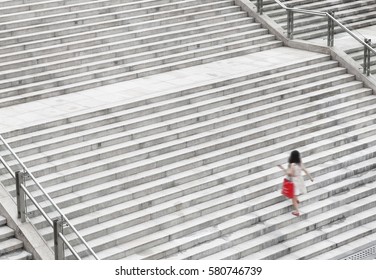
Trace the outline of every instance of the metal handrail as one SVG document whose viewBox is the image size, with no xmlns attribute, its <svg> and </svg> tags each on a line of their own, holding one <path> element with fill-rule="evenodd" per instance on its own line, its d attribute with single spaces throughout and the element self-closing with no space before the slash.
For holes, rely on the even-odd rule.
<svg viewBox="0 0 376 280">
<path fill-rule="evenodd" d="M 292 8 L 287 6 L 283 3 L 278 0 L 273 0 L 279 5 L 286 10 L 290 10 L 294 12 L 302 13 L 307 14 L 322 16 L 329 18 L 335 22 L 344 30 L 351 36 L 365 47 L 375 54 L 376 54 L 376 50 L 371 46 L 367 44 L 360 38 L 356 35 L 331 14 L 327 12 L 321 12 L 308 10 L 296 8 Z"/>
<path fill-rule="evenodd" d="M 365 47 L 369 50 L 375 54 L 376 54 L 376 50 L 371 46 L 368 44 L 367 44 L 360 38 L 354 33 L 350 30 L 344 25 L 334 17 L 331 14 L 327 13 L 326 12 L 327 17 L 331 18 L 334 21 L 344 30 L 351 36 Z M 277 1 L 279 0 L 275 0 Z"/>
<path fill-rule="evenodd" d="M 79 233 L 60 209 L 48 194 L 39 183 L 33 175 L 29 170 L 22 162 L 2 136 L 0 134 L 0 139 L 11 153 L 18 162 L 27 173 L 37 186 L 47 198 L 61 216 L 66 224 L 69 226 L 81 241 L 94 257 L 97 261 L 99 258 L 93 250 Z M 53 227 L 53 223 L 51 220 L 36 200 L 32 196 L 30 192 L 21 184 L 22 188 L 33 203 L 42 214 L 49 224 Z M 63 241 L 68 247 L 76 257 L 76 258 L 81 259 L 76 252 L 63 235 L 60 232 L 59 234 Z M 5 167 L 14 179 L 15 177 L 12 170 L 0 156 L 0 160 Z"/>
<path fill-rule="evenodd" d="M 287 35 L 289 39 L 293 39 L 294 19 L 293 12 L 326 17 L 328 21 L 328 35 L 327 44 L 330 48 L 334 46 L 334 23 L 335 23 L 363 46 L 364 50 L 364 56 L 363 73 L 369 76 L 370 74 L 370 62 L 371 52 L 376 56 L 376 50 L 372 47 L 371 40 L 366 38 L 363 40 L 338 20 L 334 16 L 334 11 L 323 12 L 317 11 L 308 10 L 291 7 L 287 6 L 279 0 L 274 0 L 279 6 L 286 10 L 287 14 Z M 257 12 L 263 15 L 263 0 L 257 0 Z"/>
<path fill-rule="evenodd" d="M 23 184 L 20 184 L 21 187 L 25 193 L 33 203 L 38 210 L 39 210 L 43 217 L 44 217 L 51 227 L 53 226 L 53 222 L 47 214 L 31 194 Z M 81 259 L 77 253 L 70 244 L 65 237 L 65 236 L 60 233 L 59 234 L 60 237 L 67 246 L 72 253 L 78 260 L 82 260 Z M 1 156 L 0 155 L 0 160 L 3 165 L 7 170 L 11 176 L 15 179 L 15 176 L 13 172 L 9 166 Z"/>
</svg>

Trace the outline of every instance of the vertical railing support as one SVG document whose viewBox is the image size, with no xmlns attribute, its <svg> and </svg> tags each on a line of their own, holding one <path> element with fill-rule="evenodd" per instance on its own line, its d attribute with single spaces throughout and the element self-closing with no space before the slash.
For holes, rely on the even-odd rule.
<svg viewBox="0 0 376 280">
<path fill-rule="evenodd" d="M 294 23 L 294 14 L 293 10 L 288 9 L 287 12 L 287 34 L 289 39 L 293 39 Z"/>
<path fill-rule="evenodd" d="M 371 62 L 370 60 L 371 56 L 371 52 L 369 48 L 368 49 L 366 45 L 364 47 L 364 54 L 363 69 L 363 73 L 367 75 L 368 77 L 370 74 L 370 66 Z M 364 39 L 365 44 L 371 46 L 371 39 L 366 39 L 368 38 Z"/>
<path fill-rule="evenodd" d="M 62 233 L 63 229 L 63 222 L 61 218 L 57 218 L 53 220 L 54 239 L 54 243 L 55 259 L 58 260 L 63 260 L 65 259 L 64 252 L 64 244 L 62 239 L 60 238 L 59 233 Z"/>
<path fill-rule="evenodd" d="M 257 0 L 257 11 L 261 16 L 263 13 L 263 0 Z"/>
<path fill-rule="evenodd" d="M 334 45 L 334 19 L 333 21 L 334 15 L 334 11 L 328 11 L 329 16 L 328 17 L 328 47 L 333 47 Z"/>
<path fill-rule="evenodd" d="M 26 199 L 25 192 L 22 188 L 21 186 L 23 179 L 23 173 L 20 171 L 16 171 L 15 174 L 16 182 L 16 186 L 17 206 L 17 214 L 18 218 L 20 218 L 22 223 L 26 221 L 25 200 Z"/>
<path fill-rule="evenodd" d="M 329 47 L 333 47 L 334 45 L 334 19 L 333 21 L 334 15 L 334 11 L 328 11 L 328 14 L 331 16 L 328 16 L 328 28 L 327 45 Z"/>
</svg>

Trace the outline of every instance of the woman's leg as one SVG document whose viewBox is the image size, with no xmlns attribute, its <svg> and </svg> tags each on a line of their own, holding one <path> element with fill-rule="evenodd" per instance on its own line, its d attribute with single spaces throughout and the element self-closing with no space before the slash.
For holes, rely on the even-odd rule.
<svg viewBox="0 0 376 280">
<path fill-rule="evenodd" d="M 292 203 L 294 208 L 295 208 L 295 211 L 293 211 L 294 216 L 295 215 L 299 215 L 298 202 L 298 200 L 296 196 L 295 195 L 292 199 Z"/>
</svg>

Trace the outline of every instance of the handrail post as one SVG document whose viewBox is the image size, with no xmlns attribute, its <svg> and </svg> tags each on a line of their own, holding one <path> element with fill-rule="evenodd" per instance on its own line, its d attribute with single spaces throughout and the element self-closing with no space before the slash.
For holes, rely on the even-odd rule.
<svg viewBox="0 0 376 280">
<path fill-rule="evenodd" d="M 288 9 L 287 12 L 287 34 L 289 39 L 293 39 L 294 22 L 294 14 L 293 10 Z"/>
<path fill-rule="evenodd" d="M 257 11 L 261 16 L 263 13 L 263 0 L 257 0 Z"/>
<path fill-rule="evenodd" d="M 328 11 L 328 14 L 331 16 L 328 16 L 328 29 L 327 46 L 329 47 L 333 47 L 334 45 L 334 22 L 332 17 L 334 17 L 334 11 Z"/>
<path fill-rule="evenodd" d="M 63 241 L 60 237 L 59 234 L 62 233 L 63 226 L 63 222 L 61 218 L 57 218 L 53 220 L 54 240 L 54 244 L 55 260 L 63 260 L 65 259 L 64 252 L 64 245 Z"/>
<path fill-rule="evenodd" d="M 370 59 L 371 55 L 370 51 L 365 44 L 364 49 L 364 56 L 363 69 L 363 73 L 367 75 L 368 77 L 370 74 Z M 369 39 L 365 38 L 364 41 L 367 45 L 371 46 L 371 39 Z"/>
<path fill-rule="evenodd" d="M 18 218 L 20 218 L 22 223 L 24 223 L 26 220 L 25 207 L 25 201 L 26 195 L 25 197 L 25 192 L 21 186 L 23 177 L 23 173 L 21 171 L 17 171 L 15 172 L 16 186 L 17 206 L 17 214 Z"/>
</svg>

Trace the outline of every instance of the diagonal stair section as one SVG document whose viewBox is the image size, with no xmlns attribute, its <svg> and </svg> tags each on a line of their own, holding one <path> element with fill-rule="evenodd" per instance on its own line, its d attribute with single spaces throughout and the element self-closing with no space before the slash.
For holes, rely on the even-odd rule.
<svg viewBox="0 0 376 280">
<path fill-rule="evenodd" d="M 376 5 L 375 1 L 369 0 L 356 1 L 340 0 L 331 1 L 327 0 L 322 1 L 302 0 L 295 0 L 291 1 L 280 1 L 291 7 L 314 11 L 319 11 L 323 12 L 334 11 L 335 17 L 349 29 L 355 33 L 362 40 L 366 38 L 373 40 L 376 24 Z M 327 21 L 326 17 L 322 17 L 299 13 L 294 13 L 294 38 L 308 40 L 319 44 L 326 43 L 327 39 Z M 335 47 L 342 49 L 348 54 L 359 64 L 363 67 L 364 48 L 356 41 L 351 36 L 346 34 L 339 26 L 335 25 L 334 29 L 334 33 L 340 36 L 335 36 L 334 43 Z M 263 0 L 264 5 L 263 12 L 267 15 L 283 28 L 287 31 L 287 12 L 283 9 L 273 0 Z M 376 74 L 376 57 L 372 53 L 371 58 L 371 74 Z M 256 0 L 251 1 L 256 5 Z"/>
<path fill-rule="evenodd" d="M 335 11 L 335 17 L 340 20 L 343 24 L 351 30 L 355 30 L 369 26 L 376 25 L 376 5 L 375 1 L 369 0 L 356 1 L 332 0 L 317 1 L 307 0 L 295 0 L 291 1 L 281 1 L 283 2 L 291 7 L 308 10 L 326 12 L 331 11 Z M 294 38 L 308 40 L 327 36 L 327 20 L 325 17 L 315 16 L 304 14 L 294 14 Z M 264 6 L 263 11 L 286 30 L 287 28 L 287 12 L 282 8 L 273 0 L 263 0 Z M 340 33 L 344 31 L 339 26 L 335 26 L 335 33 Z M 257 1 L 252 0 L 254 4 Z"/>
<path fill-rule="evenodd" d="M 7 226 L 6 218 L 0 216 L 0 260 L 28 260 L 32 259 L 32 254 L 31 254 L 23 249 L 23 242 L 16 238 L 15 237 L 15 233 L 12 229 Z"/>
</svg>

